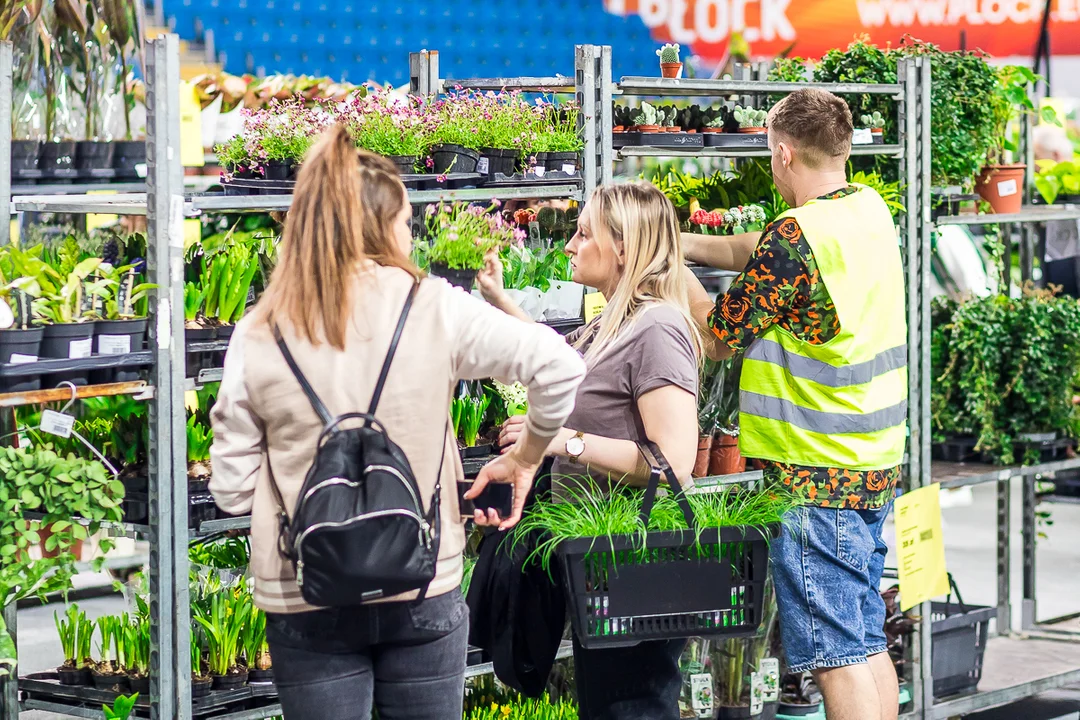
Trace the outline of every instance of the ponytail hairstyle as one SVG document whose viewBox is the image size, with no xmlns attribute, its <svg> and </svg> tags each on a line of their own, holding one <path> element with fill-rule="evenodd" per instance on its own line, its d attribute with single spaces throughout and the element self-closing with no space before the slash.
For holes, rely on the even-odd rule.
<svg viewBox="0 0 1080 720">
<path fill-rule="evenodd" d="M 344 350 L 347 330 L 354 308 L 355 280 L 367 259 L 382 265 L 399 267 L 418 279 L 423 275 L 400 249 L 393 236 L 393 221 L 408 199 L 395 166 L 385 158 L 357 149 L 348 131 L 340 124 L 331 127 L 305 157 L 295 185 L 293 204 L 286 217 L 277 266 L 255 312 L 260 322 L 285 322 L 312 345 L 328 342 L 334 349 Z"/>
<path fill-rule="evenodd" d="M 583 333 L 576 346 L 583 350 L 589 368 L 626 334 L 645 308 L 659 303 L 675 307 L 684 316 L 695 353 L 700 362 L 703 352 L 702 340 L 690 312 L 687 286 L 683 273 L 683 256 L 680 230 L 675 208 L 667 197 L 650 182 L 638 182 L 597 187 L 585 208 L 581 218 L 598 242 L 607 242 L 616 253 L 622 250 L 624 264 L 621 278 L 592 332 Z"/>
</svg>

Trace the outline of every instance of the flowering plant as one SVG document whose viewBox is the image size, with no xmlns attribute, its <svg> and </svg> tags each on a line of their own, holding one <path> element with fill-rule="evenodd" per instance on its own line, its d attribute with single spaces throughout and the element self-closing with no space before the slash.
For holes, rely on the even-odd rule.
<svg viewBox="0 0 1080 720">
<path fill-rule="evenodd" d="M 707 211 L 699 209 L 693 212 L 690 219 L 691 223 L 698 226 L 702 234 L 709 235 L 721 235 L 724 223 L 724 214 L 716 211 Z"/>
<path fill-rule="evenodd" d="M 522 415 L 527 412 L 528 402 L 528 392 L 526 387 L 520 383 L 516 382 L 510 385 L 505 385 L 493 379 L 492 384 L 496 392 L 503 401 L 506 408 L 506 414 L 509 416 Z"/>
<path fill-rule="evenodd" d="M 513 242 L 522 242 L 526 233 L 519 228 L 514 228 L 504 220 L 501 213 L 495 212 L 501 203 L 495 199 L 488 208 L 463 203 L 428 205 L 427 232 L 431 245 L 428 257 L 431 263 L 445 265 L 451 269 L 479 270 L 483 267 L 486 254 L 492 250 Z"/>
<path fill-rule="evenodd" d="M 385 156 L 420 156 L 427 153 L 431 131 L 430 123 L 425 119 L 425 102 L 416 96 L 396 96 L 390 89 L 363 95 L 355 94 L 339 113 L 338 120 L 345 124 L 358 147 Z"/>
<path fill-rule="evenodd" d="M 538 105 L 542 112 L 542 119 L 539 124 L 530 148 L 530 152 L 582 152 L 584 144 L 579 127 L 579 109 L 574 103 L 564 103 L 557 106 L 538 99 Z"/>
<path fill-rule="evenodd" d="M 275 161 L 289 161 L 300 162 L 322 132 L 332 124 L 334 117 L 324 106 L 318 104 L 309 109 L 300 95 L 285 101 L 272 100 L 266 109 L 254 110 L 242 109 L 241 113 L 244 118 L 243 143 L 243 152 L 230 144 L 217 146 L 216 152 L 226 151 L 236 161 L 242 154 L 253 166 Z"/>
<path fill-rule="evenodd" d="M 763 229 L 766 217 L 764 209 L 756 205 L 734 207 L 723 214 L 723 223 L 727 234 L 733 235 L 759 231 Z"/>
</svg>

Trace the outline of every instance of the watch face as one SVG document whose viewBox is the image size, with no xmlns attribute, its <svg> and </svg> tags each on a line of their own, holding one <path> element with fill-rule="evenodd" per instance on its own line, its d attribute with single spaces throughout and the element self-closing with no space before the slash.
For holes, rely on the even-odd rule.
<svg viewBox="0 0 1080 720">
<path fill-rule="evenodd" d="M 576 457 L 585 451 L 585 444 L 582 438 L 575 436 L 568 440 L 566 444 L 566 449 L 568 454 Z"/>
</svg>

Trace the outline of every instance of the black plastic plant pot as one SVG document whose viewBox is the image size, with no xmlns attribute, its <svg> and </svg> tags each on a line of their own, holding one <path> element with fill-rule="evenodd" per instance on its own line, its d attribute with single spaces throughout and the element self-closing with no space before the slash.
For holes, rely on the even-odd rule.
<svg viewBox="0 0 1080 720">
<path fill-rule="evenodd" d="M 148 318 L 140 318 L 96 321 L 94 329 L 94 353 L 102 355 L 113 355 L 133 353 L 143 350 L 148 323 Z"/>
<path fill-rule="evenodd" d="M 226 341 L 230 339 L 235 329 L 235 325 L 231 324 L 224 324 L 216 327 L 216 340 L 221 341 Z"/>
<path fill-rule="evenodd" d="M 124 693 L 128 692 L 130 685 L 128 677 L 124 674 L 114 674 L 106 675 L 91 671 L 92 680 L 93 686 L 99 689 L 114 691 L 120 693 Z"/>
<path fill-rule="evenodd" d="M 820 712 L 821 706 L 821 702 L 806 704 L 795 704 L 780 702 L 778 705 L 777 714 L 792 717 L 804 717 L 815 716 Z"/>
<path fill-rule="evenodd" d="M 149 691 L 150 680 L 149 676 L 135 675 L 128 675 L 128 680 L 131 691 L 139 694 L 143 697 L 148 697 L 150 689 Z"/>
<path fill-rule="evenodd" d="M 69 668 L 63 666 L 55 668 L 56 670 L 60 684 L 66 686 L 89 686 L 93 682 L 89 668 Z"/>
<path fill-rule="evenodd" d="M 461 448 L 460 453 L 461 457 L 465 458 L 484 457 L 496 454 L 498 450 L 493 444 L 483 444 L 474 446 Z"/>
<path fill-rule="evenodd" d="M 416 165 L 418 160 L 417 156 L 409 156 L 395 155 L 386 157 L 394 163 L 400 175 L 405 175 L 416 174 Z"/>
<path fill-rule="evenodd" d="M 47 173 L 74 169 L 76 146 L 75 141 L 64 141 L 60 142 L 48 142 L 43 144 L 40 155 L 39 168 Z"/>
<path fill-rule="evenodd" d="M 40 327 L 23 329 L 13 328 L 0 330 L 0 363 L 27 363 L 36 361 L 39 357 L 41 341 L 44 330 Z M 29 375 L 0 381 L 0 390 L 7 392 L 20 392 L 41 389 L 40 375 Z"/>
<path fill-rule="evenodd" d="M 579 161 L 579 155 L 575 152 L 550 152 L 545 155 L 544 166 L 547 170 L 554 171 L 564 171 L 571 175 L 577 169 Z"/>
<path fill-rule="evenodd" d="M 112 167 L 116 170 L 118 178 L 133 178 L 140 177 L 136 166 L 146 163 L 146 144 L 144 140 L 135 140 L 133 141 L 118 141 L 114 142 L 113 160 Z"/>
<path fill-rule="evenodd" d="M 431 263 L 430 268 L 431 274 L 446 280 L 453 286 L 461 288 L 467 292 L 471 292 L 478 271 L 469 269 L 452 269 L 445 265 L 440 263 Z"/>
<path fill-rule="evenodd" d="M 434 164 L 433 172 L 437 174 L 456 173 L 472 173 L 476 172 L 480 155 L 477 151 L 454 144 L 442 144 L 432 147 L 432 157 Z"/>
<path fill-rule="evenodd" d="M 39 159 L 43 143 L 36 140 L 13 140 L 11 146 L 11 157 L 12 171 L 16 173 L 23 171 L 36 171 L 39 166 Z"/>
<path fill-rule="evenodd" d="M 194 699 L 208 696 L 212 688 L 213 682 L 212 678 L 201 678 L 193 677 L 191 683 L 191 697 Z"/>
<path fill-rule="evenodd" d="M 249 676 L 247 670 L 242 671 L 225 675 L 212 675 L 213 690 L 235 690 L 243 687 L 248 682 Z"/>
<path fill-rule="evenodd" d="M 76 169 L 83 170 L 96 170 L 111 169 L 115 145 L 111 142 L 95 141 L 80 141 L 76 144 L 75 165 Z"/>
<path fill-rule="evenodd" d="M 123 520 L 128 523 L 140 524 L 147 522 L 149 513 L 149 502 L 148 493 L 144 491 L 126 491 L 122 503 Z"/>
<path fill-rule="evenodd" d="M 248 681 L 250 683 L 271 683 L 274 679 L 274 674 L 273 667 L 265 670 L 253 669 L 249 670 Z"/>
<path fill-rule="evenodd" d="M 86 358 L 92 356 L 95 321 L 88 322 L 48 325 L 44 327 L 40 353 L 41 358 L 68 359 Z M 58 384 L 67 380 L 77 386 L 87 385 L 89 376 L 89 370 L 74 371 L 49 374 L 50 383 Z"/>
<path fill-rule="evenodd" d="M 494 175 L 501 174 L 509 176 L 515 174 L 517 161 L 520 154 L 516 149 L 483 148 L 480 152 L 481 157 L 476 170 L 482 174 Z"/>
<path fill-rule="evenodd" d="M 293 175 L 295 165 L 292 160 L 275 160 L 268 161 L 265 167 L 265 179 L 270 180 L 289 180 Z"/>
</svg>

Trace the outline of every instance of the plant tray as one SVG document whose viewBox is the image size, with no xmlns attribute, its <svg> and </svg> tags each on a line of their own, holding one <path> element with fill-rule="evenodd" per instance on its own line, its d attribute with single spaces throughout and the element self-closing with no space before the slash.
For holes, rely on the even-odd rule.
<svg viewBox="0 0 1080 720">
<path fill-rule="evenodd" d="M 973 461 L 979 459 L 980 453 L 976 452 L 977 439 L 973 437 L 956 437 L 932 445 L 932 459 L 958 463 Z"/>
<path fill-rule="evenodd" d="M 1014 447 L 1014 457 L 1018 463 L 1022 462 L 1029 449 L 1035 449 L 1038 453 L 1038 463 L 1046 463 L 1065 459 L 1070 451 L 1075 445 L 1075 441 L 1071 438 L 1058 438 L 1051 440 L 1046 440 L 1015 442 Z M 980 459 L 984 464 L 996 464 L 990 455 L 983 453 Z"/>
<path fill-rule="evenodd" d="M 119 693 L 98 689 L 91 686 L 61 686 L 57 672 L 30 673 L 19 678 L 18 686 L 24 697 L 63 703 L 77 707 L 92 708 L 99 711 L 103 702 L 112 705 Z M 223 708 L 240 703 L 247 705 L 260 698 L 271 700 L 277 698 L 276 687 L 271 683 L 259 683 L 228 691 L 210 691 L 208 695 L 192 700 L 192 715 L 200 717 L 216 714 Z M 138 717 L 149 717 L 149 698 L 140 694 L 135 706 Z"/>
<path fill-rule="evenodd" d="M 932 629 L 932 644 L 933 692 L 935 699 L 975 691 L 981 678 L 983 661 L 988 635 L 989 621 L 997 617 L 997 608 L 953 603 L 933 602 L 931 607 Z"/>
<path fill-rule="evenodd" d="M 494 187 L 517 186 L 525 184 L 546 185 L 556 184 L 577 183 L 582 181 L 581 173 L 576 169 L 572 172 L 566 172 L 562 170 L 546 170 L 539 168 L 533 168 L 528 172 L 515 174 L 509 176 L 499 173 L 492 175 L 490 180 L 484 182 L 482 187 Z"/>
<path fill-rule="evenodd" d="M 15 185 L 17 180 L 29 184 L 30 184 L 45 177 L 45 171 L 38 169 L 17 169 L 12 171 L 12 181 Z"/>
<path fill-rule="evenodd" d="M 708 133 L 703 136 L 705 139 L 705 146 L 712 147 L 765 148 L 768 146 L 767 134 L 763 133 L 755 134 L 733 133 Z"/>
<path fill-rule="evenodd" d="M 1054 495 L 1068 497 L 1080 497 L 1080 470 L 1069 470 L 1056 473 L 1052 481 L 1055 486 Z"/>
<path fill-rule="evenodd" d="M 681 132 L 677 133 L 661 132 L 652 133 L 634 132 L 624 132 L 622 133 L 613 133 L 613 147 L 617 149 L 632 146 L 649 146 L 683 148 L 699 148 L 703 147 L 705 135 L 697 133 L 689 133 Z"/>
<path fill-rule="evenodd" d="M 762 620 L 764 588 L 768 571 L 768 541 L 779 532 L 779 524 L 767 528 L 743 527 L 711 528 L 703 530 L 698 540 L 692 531 L 647 533 L 644 551 L 635 550 L 633 537 L 576 538 L 559 544 L 558 552 L 573 629 L 580 644 L 587 649 L 636 645 L 643 641 L 704 636 L 744 637 L 755 633 Z"/>
<path fill-rule="evenodd" d="M 114 355 L 92 355 L 86 358 L 70 359 L 40 359 L 33 362 L 0 364 L 0 379 L 18 378 L 37 375 L 45 375 L 84 370 L 97 370 L 115 368 L 147 367 L 153 364 L 153 353 L 149 351 L 139 351 L 130 353 Z"/>
</svg>

